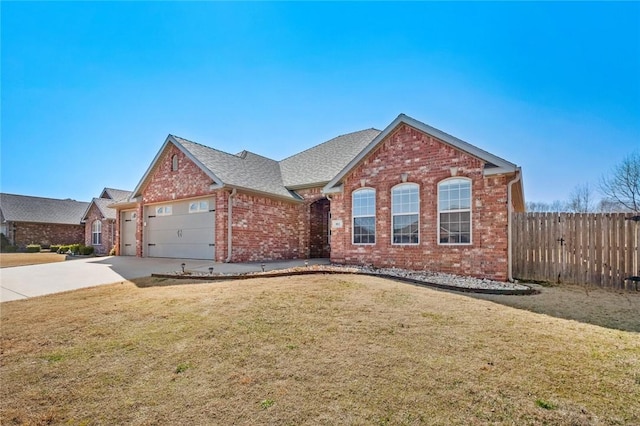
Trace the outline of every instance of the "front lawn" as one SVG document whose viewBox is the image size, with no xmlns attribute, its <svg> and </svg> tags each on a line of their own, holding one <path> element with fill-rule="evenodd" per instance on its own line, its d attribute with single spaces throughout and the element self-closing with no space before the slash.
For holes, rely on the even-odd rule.
<svg viewBox="0 0 640 426">
<path fill-rule="evenodd" d="M 552 317 L 455 294 L 370 277 L 347 275 L 319 275 L 190 285 L 140 287 L 128 282 L 3 304 L 0 368 L 1 424 L 345 424 L 465 424 L 640 424 L 640 335 Z"/>
<path fill-rule="evenodd" d="M 0 253 L 0 268 L 31 265 L 49 263 L 60 262 L 66 259 L 66 255 L 47 252 L 40 252 L 38 253 Z"/>
</svg>

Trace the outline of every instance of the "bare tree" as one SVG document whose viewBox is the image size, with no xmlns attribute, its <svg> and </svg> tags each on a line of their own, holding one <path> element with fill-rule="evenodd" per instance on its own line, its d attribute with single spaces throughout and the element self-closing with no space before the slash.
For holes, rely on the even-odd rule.
<svg viewBox="0 0 640 426">
<path fill-rule="evenodd" d="M 571 193 L 566 207 L 568 211 L 578 213 L 588 213 L 594 211 L 595 198 L 593 188 L 587 183 L 585 184 L 576 186 Z"/>
<path fill-rule="evenodd" d="M 531 201 L 527 201 L 526 204 L 526 211 L 529 212 L 545 212 L 549 211 L 549 204 L 544 202 Z"/>
<path fill-rule="evenodd" d="M 619 203 L 619 202 L 605 198 L 604 198 L 599 201 L 597 208 L 597 211 L 603 213 L 621 212 L 624 213 L 630 212 L 632 211 Z"/>
<path fill-rule="evenodd" d="M 610 201 L 615 202 L 636 213 L 640 213 L 640 152 L 635 152 L 624 158 L 621 163 L 614 167 L 610 176 L 602 177 L 600 184 L 600 189 L 604 197 Z"/>
<path fill-rule="evenodd" d="M 526 202 L 526 212 L 561 212 L 566 210 L 565 203 L 559 200 L 556 200 L 551 203 L 543 202 L 530 201 Z"/>
</svg>

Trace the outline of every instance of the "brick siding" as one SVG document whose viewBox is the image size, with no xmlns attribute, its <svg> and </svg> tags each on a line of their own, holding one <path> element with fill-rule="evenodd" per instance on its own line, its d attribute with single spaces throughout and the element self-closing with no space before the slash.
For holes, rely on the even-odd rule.
<svg viewBox="0 0 640 426">
<path fill-rule="evenodd" d="M 81 224 L 75 225 L 41 223 L 23 222 L 9 222 L 7 226 L 8 237 L 10 241 L 20 249 L 24 249 L 29 244 L 39 244 L 43 246 L 49 246 L 53 244 L 69 244 L 82 243 L 85 238 L 85 226 Z"/>
<path fill-rule="evenodd" d="M 116 222 L 112 220 L 103 218 L 102 214 L 99 209 L 94 203 L 91 207 L 86 218 L 84 233 L 84 244 L 87 246 L 93 246 L 95 254 L 107 255 L 115 244 Z M 101 238 L 101 244 L 97 245 L 92 245 L 92 225 L 97 220 L 102 221 Z"/>
<path fill-rule="evenodd" d="M 358 166 L 344 178 L 344 192 L 324 197 L 321 187 L 298 190 L 303 202 L 280 200 L 238 190 L 233 200 L 232 235 L 232 262 L 304 258 L 324 253 L 321 247 L 326 238 L 328 213 L 325 202 L 313 204 L 328 197 L 332 221 L 342 221 L 342 227 L 332 227 L 330 253 L 332 261 L 339 263 L 370 264 L 381 267 L 395 266 L 412 269 L 448 272 L 504 280 L 507 274 L 507 176 L 484 177 L 483 162 L 403 123 L 393 132 Z M 228 207 L 230 188 L 211 190 L 212 179 L 171 143 L 160 157 L 142 193 L 142 202 L 138 205 L 137 256 L 143 256 L 143 205 L 208 195 L 216 198 L 215 261 L 226 261 L 228 250 Z M 460 168 L 457 176 L 471 179 L 472 192 L 472 244 L 452 246 L 438 244 L 437 184 L 450 177 L 452 165 Z M 401 183 L 401 173 L 408 173 L 407 182 L 417 183 L 420 188 L 420 242 L 416 246 L 391 244 L 391 215 L 390 196 L 392 187 Z M 362 186 L 362 178 L 366 186 L 376 189 L 376 244 L 371 246 L 354 245 L 351 241 L 351 193 Z M 171 171 L 171 158 L 178 154 L 179 171 Z"/>
<path fill-rule="evenodd" d="M 407 125 L 402 125 L 392 133 L 355 169 L 344 179 L 344 194 L 333 194 L 331 203 L 332 219 L 342 219 L 343 228 L 332 228 L 331 260 L 339 263 L 356 264 L 369 264 L 380 267 L 399 267 L 417 270 L 429 270 L 506 280 L 507 276 L 507 180 L 506 176 L 494 177 L 484 177 L 481 161 Z M 450 177 L 452 165 L 460 168 L 457 176 L 472 179 L 472 245 L 438 245 L 438 219 L 437 186 L 440 181 Z M 419 230 L 419 245 L 395 245 L 391 243 L 391 189 L 402 182 L 401 173 L 408 173 L 407 182 L 418 183 L 420 199 Z M 376 189 L 376 245 L 352 245 L 352 229 L 351 216 L 352 192 L 362 187 L 362 178 L 365 186 Z"/>
<path fill-rule="evenodd" d="M 239 262 L 307 258 L 309 254 L 311 213 L 310 206 L 314 201 L 324 198 L 319 187 L 299 191 L 305 202 L 279 200 L 239 190 L 233 198 L 232 227 L 232 262 Z M 230 189 L 210 190 L 212 180 L 174 145 L 169 144 L 157 162 L 142 193 L 142 201 L 138 206 L 138 219 L 136 235 L 137 245 L 137 256 L 143 256 L 143 209 L 146 204 L 184 199 L 206 195 L 214 196 L 216 205 L 215 236 L 216 243 L 215 254 L 215 261 L 226 261 L 228 251 L 228 206 Z M 117 253 L 120 253 L 120 215 L 116 227 Z M 178 154 L 178 171 L 171 170 L 171 157 Z"/>
</svg>

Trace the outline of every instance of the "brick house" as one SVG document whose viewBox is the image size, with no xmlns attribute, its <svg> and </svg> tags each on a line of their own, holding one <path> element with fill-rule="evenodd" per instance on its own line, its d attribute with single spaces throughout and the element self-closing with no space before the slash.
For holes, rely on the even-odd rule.
<svg viewBox="0 0 640 426">
<path fill-rule="evenodd" d="M 114 205 L 117 210 L 116 247 L 118 254 L 154 257 L 182 257 L 234 262 L 321 257 L 330 257 L 333 262 L 449 272 L 504 280 L 510 277 L 510 211 L 524 211 L 524 199 L 520 168 L 514 164 L 405 115 L 401 114 L 382 131 L 369 129 L 340 136 L 278 162 L 247 151 L 230 154 L 174 136 L 169 135 L 129 199 Z"/>
<path fill-rule="evenodd" d="M 29 244 L 39 244 L 46 247 L 52 244 L 69 244 L 80 243 L 84 241 L 84 225 L 80 223 L 89 203 L 66 199 L 54 199 L 1 193 L 0 198 L 0 216 L 1 232 L 7 237 L 10 243 L 22 250 Z"/>
<path fill-rule="evenodd" d="M 104 255 L 108 254 L 115 245 L 116 223 L 116 210 L 109 206 L 114 203 L 125 200 L 131 195 L 130 191 L 121 190 L 110 188 L 104 188 L 100 196 L 91 200 L 82 218 L 84 225 L 84 234 L 83 241 L 86 246 L 93 246 L 95 254 Z"/>
</svg>

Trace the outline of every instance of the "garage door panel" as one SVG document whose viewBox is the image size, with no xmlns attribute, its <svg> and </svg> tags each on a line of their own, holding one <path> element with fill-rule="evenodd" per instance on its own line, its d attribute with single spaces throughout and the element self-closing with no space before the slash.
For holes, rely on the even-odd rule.
<svg viewBox="0 0 640 426">
<path fill-rule="evenodd" d="M 179 229 L 157 230 L 150 231 L 148 239 L 149 243 L 162 244 L 183 244 L 192 243 L 196 244 L 200 243 L 205 244 L 214 244 L 212 228 L 199 227 L 201 228 L 183 228 Z"/>
<path fill-rule="evenodd" d="M 208 244 L 178 243 L 172 243 L 168 244 L 151 245 L 148 249 L 148 257 L 155 257 L 178 258 L 199 259 L 213 259 L 214 253 L 214 247 Z"/>
<path fill-rule="evenodd" d="M 136 256 L 136 211 L 123 211 L 121 214 L 121 243 L 120 254 L 126 256 Z"/>
<path fill-rule="evenodd" d="M 209 259 L 214 259 L 215 227 L 215 211 L 207 211 L 192 213 L 188 212 L 189 202 L 179 202 L 148 207 L 146 228 L 147 256 L 152 257 L 163 257 Z M 158 208 L 171 205 L 171 214 L 167 215 L 158 214 Z M 208 205 L 213 206 L 215 201 L 209 198 Z"/>
</svg>

